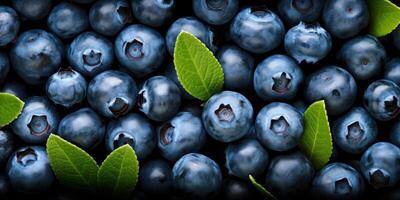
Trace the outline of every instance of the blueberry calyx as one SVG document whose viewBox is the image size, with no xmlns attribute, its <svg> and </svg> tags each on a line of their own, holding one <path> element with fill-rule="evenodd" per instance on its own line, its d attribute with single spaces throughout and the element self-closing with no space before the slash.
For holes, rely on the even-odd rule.
<svg viewBox="0 0 400 200">
<path fill-rule="evenodd" d="M 137 39 L 135 39 L 129 42 L 126 42 L 124 46 L 125 46 L 125 53 L 127 56 L 129 58 L 133 60 L 138 60 L 144 57 L 144 53 L 142 47 L 143 49 L 143 42 L 142 42 Z"/>
<path fill-rule="evenodd" d="M 118 14 L 118 18 L 122 24 L 125 24 L 131 22 L 132 20 L 130 13 L 130 9 L 128 5 L 127 6 L 124 2 L 120 2 L 121 4 L 117 6 L 116 11 Z"/>
<path fill-rule="evenodd" d="M 348 124 L 347 130 L 346 139 L 353 141 L 360 141 L 364 134 L 364 129 L 363 129 L 358 121 L 357 121 L 353 123 L 349 125 Z"/>
<path fill-rule="evenodd" d="M 146 98 L 144 97 L 145 91 L 142 91 L 138 94 L 137 99 L 137 105 L 140 110 L 143 109 L 143 105 L 147 102 Z"/>
<path fill-rule="evenodd" d="M 91 49 L 88 49 L 83 52 L 82 57 L 85 65 L 93 67 L 95 67 L 101 64 L 101 59 L 102 55 L 100 51 Z"/>
<path fill-rule="evenodd" d="M 41 115 L 33 115 L 30 121 L 27 126 L 28 126 L 29 129 L 31 134 L 35 136 L 39 136 L 47 134 L 51 128 L 49 123 L 47 120 L 47 116 Z"/>
<path fill-rule="evenodd" d="M 287 135 L 288 128 L 290 127 L 289 123 L 287 121 L 283 116 L 278 116 L 280 117 L 276 117 L 272 118 L 270 125 L 270 130 L 274 132 L 275 134 L 280 135 Z"/>
<path fill-rule="evenodd" d="M 340 97 L 341 95 L 339 91 L 340 90 L 335 89 L 333 90 L 332 91 L 332 96 L 336 97 Z"/>
<path fill-rule="evenodd" d="M 209 9 L 211 10 L 222 11 L 227 7 L 228 3 L 228 1 L 226 0 L 206 0 L 206 4 Z"/>
<path fill-rule="evenodd" d="M 303 13 L 307 13 L 313 6 L 313 1 L 311 0 L 292 0 L 292 7 L 296 9 L 298 12 Z"/>
<path fill-rule="evenodd" d="M 157 0 L 159 3 L 167 5 L 171 5 L 173 2 L 173 0 Z"/>
<path fill-rule="evenodd" d="M 232 108 L 231 108 L 230 104 L 220 104 L 219 108 L 213 112 L 217 115 L 217 116 L 220 121 L 231 122 L 235 119 L 235 113 L 234 113 Z"/>
<path fill-rule="evenodd" d="M 18 163 L 24 166 L 26 166 L 32 164 L 36 161 L 37 161 L 37 155 L 35 151 L 31 148 L 27 148 L 20 151 L 16 152 L 16 158 Z"/>
<path fill-rule="evenodd" d="M 127 113 L 129 109 L 129 105 L 127 101 L 123 98 L 117 97 L 118 98 L 114 98 L 109 104 L 109 107 L 108 107 L 111 112 L 112 112 L 115 117 L 118 117 Z"/>
<path fill-rule="evenodd" d="M 113 144 L 114 148 L 115 149 L 122 146 L 127 144 L 133 147 L 134 147 L 135 143 L 135 139 L 129 134 L 123 132 L 119 132 L 114 138 Z"/>
<path fill-rule="evenodd" d="M 269 14 L 270 12 L 268 8 L 265 6 L 261 5 L 259 6 L 254 6 L 250 8 L 250 13 L 255 16 L 258 17 L 263 17 Z"/>
<path fill-rule="evenodd" d="M 160 130 L 160 138 L 161 144 L 166 145 L 170 144 L 172 141 L 172 137 L 174 130 L 175 127 L 170 123 L 165 123 Z"/>
<path fill-rule="evenodd" d="M 292 79 L 290 75 L 291 74 L 289 74 L 285 72 L 281 72 L 276 74 L 272 77 L 274 84 L 273 82 L 272 90 L 280 94 L 283 94 L 289 91 L 290 84 Z"/>
<path fill-rule="evenodd" d="M 391 100 L 388 100 L 384 101 L 385 109 L 386 111 L 390 112 L 393 116 L 397 116 L 399 114 L 400 110 L 398 103 L 398 99 L 394 96 L 393 97 L 392 95 Z"/>
<path fill-rule="evenodd" d="M 386 171 L 381 169 L 373 169 L 369 171 L 370 184 L 372 185 L 376 188 L 379 188 L 384 187 L 388 185 L 390 181 L 390 177 Z"/>
<path fill-rule="evenodd" d="M 350 182 L 349 182 L 347 178 L 343 178 L 341 179 L 340 179 L 336 181 L 335 182 L 335 193 L 337 194 L 344 195 L 351 194 L 352 190 L 352 186 Z"/>
</svg>

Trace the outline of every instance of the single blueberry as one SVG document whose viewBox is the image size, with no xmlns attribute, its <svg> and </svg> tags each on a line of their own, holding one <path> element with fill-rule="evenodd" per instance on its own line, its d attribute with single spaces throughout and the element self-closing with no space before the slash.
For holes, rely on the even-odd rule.
<svg viewBox="0 0 400 200">
<path fill-rule="evenodd" d="M 92 6 L 90 10 L 89 17 L 90 24 L 95 31 L 103 35 L 108 36 L 113 36 L 117 34 L 124 26 L 132 21 L 132 16 L 131 11 L 128 0 L 100 0 L 95 2 Z"/>
<path fill-rule="evenodd" d="M 50 164 L 45 147 L 39 146 L 29 146 L 27 147 L 23 147 L 14 152 L 7 163 L 6 170 L 7 175 L 14 190 L 18 192 L 30 194 L 33 193 L 39 193 L 48 192 L 53 183 L 55 179 L 53 172 L 50 166 Z"/>
<path fill-rule="evenodd" d="M 0 130 L 0 163 L 2 163 L 7 160 L 8 160 L 9 157 L 13 152 L 16 145 L 15 139 L 13 134 L 10 131 L 6 130 L 2 129 L 4 130 Z M 0 190 L 0 197 L 1 195 L 1 188 Z"/>
<path fill-rule="evenodd" d="M 87 83 L 83 76 L 71 68 L 60 68 L 60 70 L 49 78 L 46 85 L 46 92 L 48 97 L 56 104 L 58 104 L 68 108 L 83 101 L 86 97 Z"/>
<path fill-rule="evenodd" d="M 217 195 L 221 186 L 222 182 L 222 177 L 220 169 L 217 163 L 209 158 L 201 154 L 191 153 L 187 154 L 178 160 L 173 167 L 172 171 L 172 175 L 173 181 L 175 188 L 184 193 L 190 196 L 195 198 L 199 198 L 203 199 L 210 198 Z"/>
<path fill-rule="evenodd" d="M 250 52 L 259 54 L 268 52 L 275 48 L 279 46 L 284 37 L 285 31 L 284 25 L 280 19 L 276 14 L 269 10 L 265 7 L 261 6 L 254 6 L 243 9 L 239 12 L 231 22 L 230 31 L 230 35 L 233 41 L 241 47 L 246 50 Z"/>
<path fill-rule="evenodd" d="M 85 10 L 73 4 L 66 2 L 61 2 L 52 9 L 47 20 L 47 25 L 51 31 L 61 38 L 66 39 L 71 38 L 89 28 L 89 22 L 87 14 Z"/>
<path fill-rule="evenodd" d="M 156 145 L 156 140 L 155 131 L 151 123 L 144 117 L 138 114 L 130 114 L 111 121 L 108 125 L 105 140 L 106 145 L 106 149 L 110 152 L 128 143 L 135 151 L 139 159 L 142 160 L 149 156 L 153 150 Z"/>
<path fill-rule="evenodd" d="M 162 160 L 152 160 L 147 162 L 140 168 L 139 177 L 139 187 L 145 192 L 153 196 L 160 196 L 169 194 L 171 190 L 173 185 L 171 173 L 172 173 L 172 167 L 166 161 Z"/>
<path fill-rule="evenodd" d="M 400 85 L 400 58 L 394 58 L 392 59 L 386 63 L 384 70 L 384 78 L 388 80 L 393 81 L 395 84 Z"/>
<path fill-rule="evenodd" d="M 375 188 L 381 188 L 393 186 L 399 182 L 400 178 L 400 169 L 398 166 L 400 162 L 400 148 L 390 143 L 384 142 L 378 142 L 373 145 L 366 150 L 362 156 L 360 161 L 361 167 L 361 171 L 367 181 Z"/>
<path fill-rule="evenodd" d="M 109 70 L 99 74 L 91 80 L 88 86 L 87 99 L 92 108 L 93 108 L 102 115 L 106 117 L 118 117 L 127 114 L 134 106 L 136 102 L 136 97 L 137 89 L 136 82 L 127 74 L 119 71 Z"/>
<path fill-rule="evenodd" d="M 171 80 L 164 76 L 154 76 L 145 81 L 142 86 L 138 93 L 137 98 L 137 105 L 140 111 L 144 113 L 146 116 L 155 121 L 165 121 L 169 119 L 175 115 L 178 111 L 181 104 L 181 93 L 177 85 Z"/>
<path fill-rule="evenodd" d="M 22 140 L 27 143 L 33 144 L 37 144 L 44 143 L 47 139 L 50 134 L 55 132 L 57 129 L 59 121 L 59 116 L 57 111 L 54 105 L 45 97 L 33 96 L 26 99 L 23 109 L 21 113 L 16 120 L 13 121 L 11 125 L 13 132 Z"/>
<path fill-rule="evenodd" d="M 158 27 L 163 25 L 173 16 L 175 9 L 175 0 L 132 0 L 131 5 L 133 13 L 138 21 L 143 24 L 154 27 Z"/>
<path fill-rule="evenodd" d="M 46 16 L 48 15 L 52 6 L 52 0 L 11 0 L 12 4 L 15 10 L 17 10 L 20 15 L 23 16 L 24 19 L 29 20 L 37 20 L 42 19 Z"/>
<path fill-rule="evenodd" d="M 249 131 L 252 125 L 253 121 L 253 108 L 250 102 L 246 97 L 239 93 L 231 91 L 224 91 L 214 95 L 206 102 L 202 115 L 203 123 L 208 134 L 213 138 L 218 141 L 228 143 L 239 139 L 246 135 Z"/>
<path fill-rule="evenodd" d="M 65 116 L 61 121 L 58 128 L 57 134 L 63 138 L 69 141 L 86 150 L 92 149 L 98 145 L 102 142 L 105 134 L 105 126 L 101 119 L 92 109 L 88 108 L 83 108 Z"/>
<path fill-rule="evenodd" d="M 142 77 L 147 75 L 150 73 L 155 71 L 160 68 L 163 61 L 166 53 L 164 40 L 160 33 L 153 29 L 143 25 L 137 24 L 136 25 L 132 25 L 122 30 L 115 40 L 115 50 L 116 56 L 118 60 L 122 66 L 128 69 L 137 77 Z"/>
<path fill-rule="evenodd" d="M 264 172 L 268 165 L 269 157 L 268 153 L 260 143 L 255 139 L 245 139 L 235 144 L 229 144 L 225 151 L 225 155 L 226 167 L 231 175 L 247 180 L 249 175 L 257 176 Z"/>
<path fill-rule="evenodd" d="M 267 187 L 273 192 L 281 197 L 287 198 L 302 194 L 307 190 L 314 176 L 314 169 L 311 163 L 303 154 L 299 152 L 294 152 L 296 153 L 285 154 L 277 156 L 272 159 L 268 169 L 266 170 L 265 183 Z"/>
<path fill-rule="evenodd" d="M 303 81 L 304 77 L 303 73 L 298 64 L 291 58 L 285 55 L 276 54 L 269 57 L 262 61 L 257 67 L 254 73 L 254 78 L 253 80 L 254 88 L 258 96 L 265 100 L 269 101 L 274 100 L 288 100 L 293 99 L 296 95 Z"/>
<path fill-rule="evenodd" d="M 369 19 L 369 15 L 367 3 L 365 0 L 327 0 L 325 4 L 324 8 L 322 12 L 322 20 L 326 29 L 334 36 L 342 39 L 349 38 L 356 35 L 363 29 L 368 25 Z"/>
<path fill-rule="evenodd" d="M 362 36 L 358 36 L 346 42 L 338 53 L 338 59 L 343 62 L 347 69 L 356 79 L 361 80 L 366 80 L 371 78 L 380 74 L 381 70 L 386 59 L 386 52 L 384 47 L 379 41 L 376 37 L 369 35 L 364 35 Z"/>
<path fill-rule="evenodd" d="M 12 66 L 15 71 L 26 83 L 35 85 L 40 84 L 45 82 L 49 76 L 56 72 L 62 60 L 64 52 L 64 47 L 60 40 L 52 34 L 40 29 L 34 29 L 22 33 L 17 39 L 10 51 L 10 59 Z"/>
<path fill-rule="evenodd" d="M 370 84 L 366 90 L 365 90 L 363 99 L 365 107 L 374 118 L 380 121 L 388 121 L 394 119 L 400 112 L 400 87 L 391 81 L 382 79 L 381 80 L 377 80 Z"/>
<path fill-rule="evenodd" d="M 77 36 L 68 47 L 67 57 L 69 62 L 73 67 L 76 70 L 85 76 L 89 76 L 91 77 L 96 75 L 111 68 L 114 58 L 114 52 L 112 43 L 102 36 L 93 32 L 86 32 Z"/>
<path fill-rule="evenodd" d="M 311 23 L 317 21 L 321 14 L 325 1 L 326 0 L 282 0 L 278 1 L 278 11 L 283 20 L 287 22 L 287 23 L 291 25 L 295 25 L 301 22 Z"/>
<path fill-rule="evenodd" d="M 290 105 L 285 103 L 275 102 L 267 105 L 261 109 L 256 118 L 255 127 L 256 132 L 258 140 L 267 148 L 276 151 L 286 151 L 291 149 L 298 145 L 303 134 L 304 127 L 303 122 L 303 117 L 301 113 L 297 111 L 297 109 Z"/>
<path fill-rule="evenodd" d="M 364 181 L 361 175 L 352 167 L 346 164 L 342 163 L 331 163 L 323 168 L 322 170 L 317 173 L 312 183 L 311 189 L 311 193 L 314 198 L 319 199 L 336 200 L 349 199 L 358 199 L 362 197 L 364 189 Z"/>
<path fill-rule="evenodd" d="M 378 133 L 378 129 L 377 125 L 375 121 L 372 117 L 364 108 L 360 107 L 353 107 L 351 110 L 342 116 L 334 122 L 333 127 L 332 133 L 334 140 L 335 144 L 344 151 L 349 153 L 358 154 L 363 152 L 367 148 L 374 142 L 376 138 Z"/>
<path fill-rule="evenodd" d="M 10 65 L 9 60 L 7 54 L 4 53 L 0 51 L 0 85 L 4 82 L 8 75 L 10 70 Z M 0 12 L 0 16 L 1 18 L 1 14 Z"/>
<path fill-rule="evenodd" d="M 220 25 L 228 23 L 234 16 L 239 8 L 239 0 L 192 0 L 192 7 L 195 15 L 209 24 L 214 25 Z"/>
<path fill-rule="evenodd" d="M 295 59 L 296 59 L 299 64 L 303 62 L 312 64 L 316 63 L 327 56 L 331 50 L 332 44 L 332 40 L 330 34 L 323 28 L 318 24 L 306 24 L 301 21 L 299 25 L 293 27 L 286 33 L 284 43 L 287 53 Z"/>
<path fill-rule="evenodd" d="M 236 46 L 232 45 L 226 45 L 219 50 L 217 56 L 216 56 L 220 63 L 223 69 L 224 73 L 224 88 L 228 90 L 239 90 L 243 91 L 247 89 L 252 87 L 254 68 L 255 62 L 253 57 L 249 54 L 243 50 Z"/>
<path fill-rule="evenodd" d="M 18 33 L 20 27 L 20 23 L 19 18 L 15 10 L 10 7 L 6 6 L 0 6 L 0 22 L 1 26 L 0 31 L 0 46 L 5 46 L 11 42 L 15 39 Z"/>
<path fill-rule="evenodd" d="M 312 103 L 318 100 L 325 100 L 326 105 L 327 109 L 329 115 L 337 115 L 342 113 L 349 109 L 353 104 L 356 98 L 357 92 L 357 87 L 355 79 L 353 78 L 351 74 L 342 68 L 336 66 L 330 65 L 322 68 L 308 76 L 307 80 L 305 81 L 304 92 L 304 97 L 307 103 Z"/>
</svg>

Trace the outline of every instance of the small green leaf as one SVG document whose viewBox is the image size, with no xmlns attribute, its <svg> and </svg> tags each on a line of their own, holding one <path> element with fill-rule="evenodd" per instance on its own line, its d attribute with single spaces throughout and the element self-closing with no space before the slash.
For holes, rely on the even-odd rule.
<svg viewBox="0 0 400 200">
<path fill-rule="evenodd" d="M 110 193 L 114 196 L 121 197 L 128 197 L 134 189 L 136 185 L 138 178 L 139 166 L 137 158 L 134 151 L 130 145 L 125 145 L 115 150 L 105 159 L 100 168 L 98 174 L 98 184 L 99 188 L 104 189 L 105 192 Z"/>
<path fill-rule="evenodd" d="M 304 114 L 304 133 L 300 143 L 300 148 L 306 155 L 317 169 L 320 169 L 328 163 L 333 150 L 332 140 L 327 113 L 324 100 L 315 102 L 307 108 Z"/>
<path fill-rule="evenodd" d="M 177 38 L 174 54 L 174 63 L 178 78 L 185 90 L 191 95 L 199 99 L 204 101 L 222 89 L 224 82 L 224 77 L 223 70 L 220 64 L 213 54 L 201 41 L 191 34 L 186 32 L 181 32 Z"/>
<path fill-rule="evenodd" d="M 274 196 L 260 184 L 256 182 L 256 181 L 251 174 L 250 176 L 249 174 L 249 178 L 251 182 L 253 185 L 262 196 L 267 200 L 279 200 Z"/>
<path fill-rule="evenodd" d="M 88 154 L 83 150 L 58 136 L 53 134 L 51 134 L 47 142 L 47 150 L 51 166 L 56 176 L 61 183 L 69 187 L 82 190 L 93 191 L 96 189 L 97 177 L 97 173 L 99 168 L 95 160 Z"/>
<path fill-rule="evenodd" d="M 0 128 L 5 126 L 9 124 L 18 117 L 22 110 L 24 105 L 24 102 L 19 99 L 19 98 L 12 94 L 6 93 L 0 93 Z"/>
<path fill-rule="evenodd" d="M 385 36 L 386 35 L 392 32 L 400 23 L 400 8 L 393 3 L 388 0 L 368 0 L 369 11 L 370 17 L 369 28 L 369 32 L 373 35 L 377 37 Z"/>
</svg>

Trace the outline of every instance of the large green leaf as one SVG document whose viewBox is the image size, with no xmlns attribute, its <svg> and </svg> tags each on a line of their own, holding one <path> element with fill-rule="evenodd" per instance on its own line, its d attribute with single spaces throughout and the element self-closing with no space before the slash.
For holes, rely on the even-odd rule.
<svg viewBox="0 0 400 200">
<path fill-rule="evenodd" d="M 253 185 L 262 196 L 267 200 L 279 200 L 267 190 L 260 184 L 254 179 L 252 175 L 249 175 L 249 178 L 251 182 Z"/>
<path fill-rule="evenodd" d="M 368 0 L 369 11 L 370 17 L 369 28 L 369 32 L 373 35 L 377 37 L 379 37 L 384 36 L 392 32 L 400 23 L 400 8 L 388 0 Z"/>
<path fill-rule="evenodd" d="M 185 90 L 191 95 L 199 99 L 204 101 L 222 89 L 224 82 L 224 77 L 223 70 L 220 64 L 213 54 L 201 41 L 191 34 L 186 32 L 181 32 L 178 36 L 175 47 L 174 56 L 174 63 L 178 78 Z"/>
<path fill-rule="evenodd" d="M 139 165 L 137 158 L 134 151 L 130 145 L 125 145 L 113 151 L 105 160 L 102 164 L 99 170 L 98 175 L 98 185 L 100 189 L 113 196 L 122 197 L 128 197 L 134 189 L 136 185 L 138 179 Z"/>
<path fill-rule="evenodd" d="M 324 101 L 317 101 L 308 107 L 304 114 L 304 133 L 300 143 L 300 148 L 306 155 L 317 169 L 320 169 L 328 163 L 331 156 L 333 147 L 332 142 L 332 138 L 329 125 L 328 117 Z"/>
<path fill-rule="evenodd" d="M 12 94 L 6 93 L 0 93 L 0 128 L 6 126 L 18 117 L 22 110 L 24 105 L 24 102 L 22 101 L 17 97 Z"/>
<path fill-rule="evenodd" d="M 97 173 L 99 168 L 95 160 L 83 150 L 58 136 L 53 134 L 51 134 L 47 142 L 47 150 L 51 166 L 56 176 L 61 183 L 69 187 L 81 190 L 86 190 L 93 191 L 96 189 L 97 179 Z"/>
</svg>

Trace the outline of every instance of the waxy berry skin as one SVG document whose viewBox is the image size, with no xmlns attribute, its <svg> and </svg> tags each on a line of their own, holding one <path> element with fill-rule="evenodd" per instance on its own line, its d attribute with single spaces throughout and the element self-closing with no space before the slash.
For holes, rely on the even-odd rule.
<svg viewBox="0 0 400 200">
<path fill-rule="evenodd" d="M 192 0 L 192 5 L 194 14 L 201 19 L 212 25 L 222 25 L 227 23 L 233 18 L 239 7 L 239 0 L 219 0 L 215 1 L 203 0 Z"/>
<path fill-rule="evenodd" d="M 131 0 L 131 2 L 132 12 L 137 20 L 142 23 L 149 26 L 156 27 L 162 26 L 172 18 L 174 14 L 176 2 L 178 0 L 150 0 L 152 1 L 146 0 Z"/>
<path fill-rule="evenodd" d="M 0 46 L 5 46 L 11 42 L 12 40 L 16 38 L 18 32 L 20 27 L 20 23 L 18 15 L 15 10 L 10 7 L 6 6 L 0 6 L 0 23 L 2 26 L 0 32 Z"/>
</svg>

